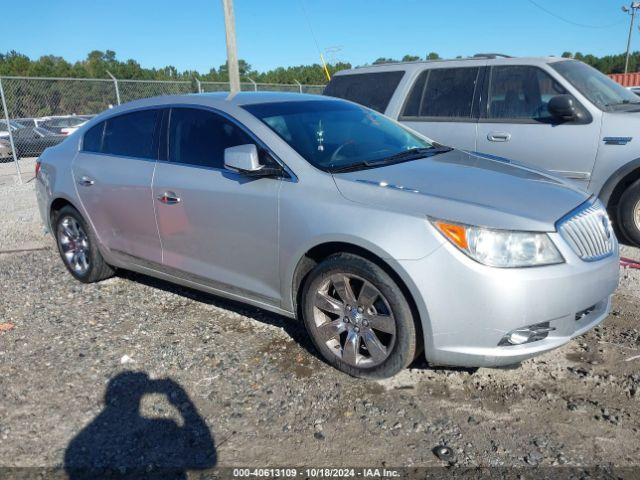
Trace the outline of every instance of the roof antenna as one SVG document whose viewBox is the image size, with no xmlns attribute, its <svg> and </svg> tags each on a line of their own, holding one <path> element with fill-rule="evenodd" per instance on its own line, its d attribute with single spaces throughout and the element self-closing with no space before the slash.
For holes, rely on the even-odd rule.
<svg viewBox="0 0 640 480">
<path fill-rule="evenodd" d="M 301 4 L 304 15 L 308 24 L 309 29 L 314 41 L 315 45 L 320 57 L 324 72 L 326 76 L 328 81 L 330 81 L 331 77 L 326 63 L 322 52 L 320 48 L 316 37 L 312 27 L 305 5 L 305 1 L 301 0 Z"/>
</svg>

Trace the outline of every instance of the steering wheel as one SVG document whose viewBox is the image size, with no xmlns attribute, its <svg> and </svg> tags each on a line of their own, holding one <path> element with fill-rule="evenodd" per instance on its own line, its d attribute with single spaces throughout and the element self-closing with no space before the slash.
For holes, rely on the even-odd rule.
<svg viewBox="0 0 640 480">
<path fill-rule="evenodd" d="M 355 142 L 349 141 L 339 146 L 333 153 L 330 158 L 330 163 L 333 163 L 339 156 L 339 154 L 346 146 L 351 145 Z"/>
<path fill-rule="evenodd" d="M 345 147 L 350 146 L 355 146 L 355 141 L 348 141 L 337 148 L 333 153 L 330 158 L 330 164 L 338 160 L 341 152 Z M 375 158 L 375 154 L 384 152 L 389 150 L 387 148 L 380 148 L 376 150 L 372 150 L 371 152 L 367 152 L 369 158 Z M 363 147 L 370 145 L 377 145 L 372 142 L 367 142 L 365 143 L 359 143 L 358 146 Z"/>
</svg>

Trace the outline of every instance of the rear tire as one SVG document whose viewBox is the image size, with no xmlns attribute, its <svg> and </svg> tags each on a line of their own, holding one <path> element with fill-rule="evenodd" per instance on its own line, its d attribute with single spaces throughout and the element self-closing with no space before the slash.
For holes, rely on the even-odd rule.
<svg viewBox="0 0 640 480">
<path fill-rule="evenodd" d="M 302 310 L 305 326 L 315 346 L 329 364 L 354 377 L 377 379 L 391 377 L 405 368 L 414 360 L 417 346 L 417 331 L 411 309 L 400 288 L 388 274 L 376 264 L 356 255 L 344 253 L 332 256 L 321 262 L 310 272 L 303 288 L 302 301 Z"/>
<path fill-rule="evenodd" d="M 618 204 L 617 215 L 618 224 L 620 229 L 624 235 L 630 242 L 636 246 L 640 246 L 640 180 L 637 180 L 626 189 L 622 195 Z"/>
<path fill-rule="evenodd" d="M 111 277 L 114 273 L 113 268 L 106 263 L 98 249 L 97 239 L 92 229 L 76 209 L 68 205 L 55 213 L 53 220 L 54 232 L 59 252 L 65 266 L 74 278 L 84 283 L 93 283 Z"/>
</svg>

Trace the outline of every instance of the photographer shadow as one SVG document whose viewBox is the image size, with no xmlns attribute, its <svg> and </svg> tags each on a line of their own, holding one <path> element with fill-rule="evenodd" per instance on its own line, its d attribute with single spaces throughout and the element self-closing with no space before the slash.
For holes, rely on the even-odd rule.
<svg viewBox="0 0 640 480">
<path fill-rule="evenodd" d="M 154 380 L 150 379 L 146 373 L 128 371 L 119 374 L 110 380 L 105 393 L 105 409 L 72 439 L 65 452 L 64 469 L 71 480 L 103 478 L 108 479 L 187 479 L 187 470 L 203 470 L 215 467 L 217 458 L 214 440 L 206 424 L 187 394 L 179 384 L 169 378 Z M 141 402 L 143 397 L 150 394 L 163 395 L 182 417 L 181 424 L 170 418 L 146 418 L 141 415 Z"/>
</svg>

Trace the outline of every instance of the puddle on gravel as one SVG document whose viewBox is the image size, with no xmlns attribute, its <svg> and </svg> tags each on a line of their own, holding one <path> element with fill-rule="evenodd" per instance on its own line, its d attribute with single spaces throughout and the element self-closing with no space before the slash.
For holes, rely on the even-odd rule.
<svg viewBox="0 0 640 480">
<path fill-rule="evenodd" d="M 270 360 L 274 360 L 279 369 L 286 373 L 292 374 L 297 378 L 308 378 L 313 375 L 314 370 L 311 366 L 311 354 L 302 349 L 298 344 L 291 340 L 279 338 L 274 338 L 258 350 L 259 357 L 268 356 Z"/>
</svg>

